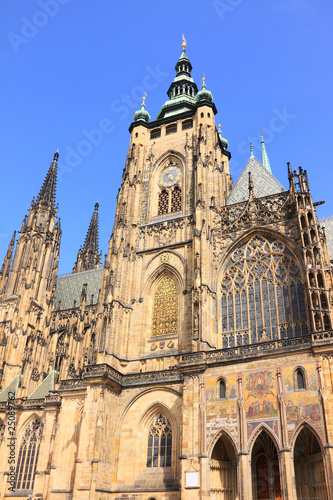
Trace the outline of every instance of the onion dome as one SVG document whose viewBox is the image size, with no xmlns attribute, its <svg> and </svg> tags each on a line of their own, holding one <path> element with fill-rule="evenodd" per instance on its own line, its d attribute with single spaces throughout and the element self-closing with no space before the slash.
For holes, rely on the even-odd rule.
<svg viewBox="0 0 333 500">
<path fill-rule="evenodd" d="M 218 126 L 219 130 L 218 133 L 220 141 L 224 149 L 227 149 L 229 145 L 228 140 L 222 137 L 221 127 L 220 123 Z"/>
<path fill-rule="evenodd" d="M 146 104 L 145 106 L 146 94 L 142 99 L 141 109 L 136 111 L 133 118 L 135 122 L 140 121 L 149 122 L 150 118 L 150 114 L 145 110 Z"/>
<path fill-rule="evenodd" d="M 206 89 L 206 85 L 205 82 L 206 80 L 204 75 L 203 74 L 202 83 L 202 90 L 199 91 L 196 95 L 196 100 L 197 102 L 206 101 L 212 102 L 213 101 L 213 97 L 211 92 Z"/>
</svg>

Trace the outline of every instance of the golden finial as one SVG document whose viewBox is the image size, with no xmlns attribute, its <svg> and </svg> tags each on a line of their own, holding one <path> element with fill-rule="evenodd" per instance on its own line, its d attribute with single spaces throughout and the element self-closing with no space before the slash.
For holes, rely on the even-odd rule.
<svg viewBox="0 0 333 500">
<path fill-rule="evenodd" d="M 202 82 L 204 83 L 206 80 L 204 73 L 203 74 Z"/>
<path fill-rule="evenodd" d="M 142 97 L 143 102 L 146 100 L 147 94 L 145 91 L 143 98 Z"/>
<path fill-rule="evenodd" d="M 220 123 L 218 124 L 219 132 L 221 131 L 221 124 Z"/>
<path fill-rule="evenodd" d="M 184 34 L 182 36 L 183 43 L 182 41 L 182 48 L 185 49 L 187 44 Z"/>
</svg>

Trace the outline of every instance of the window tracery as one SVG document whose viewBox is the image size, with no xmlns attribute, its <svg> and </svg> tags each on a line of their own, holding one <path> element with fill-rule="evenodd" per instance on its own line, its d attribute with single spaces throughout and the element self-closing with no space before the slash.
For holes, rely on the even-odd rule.
<svg viewBox="0 0 333 500">
<path fill-rule="evenodd" d="M 148 467 L 171 467 L 172 443 L 172 431 L 170 423 L 166 417 L 161 414 L 159 414 L 155 419 L 150 428 L 148 436 L 147 466 Z"/>
<path fill-rule="evenodd" d="M 176 284 L 172 278 L 168 276 L 164 276 L 160 281 L 154 293 L 153 306 L 152 336 L 159 336 L 164 335 L 177 334 L 178 303 L 178 297 Z"/>
<path fill-rule="evenodd" d="M 43 425 L 38 419 L 34 419 L 25 431 L 21 444 L 18 457 L 17 468 L 17 478 L 16 489 L 21 490 L 32 490 L 34 482 L 35 475 L 39 452 L 40 444 L 42 437 Z"/>
<path fill-rule="evenodd" d="M 233 251 L 227 263 L 221 287 L 222 326 L 223 348 L 264 341 L 295 337 L 308 334 L 308 330 L 304 296 L 304 291 L 299 268 L 293 254 L 282 242 L 261 236 L 252 238 L 241 246 Z"/>
</svg>

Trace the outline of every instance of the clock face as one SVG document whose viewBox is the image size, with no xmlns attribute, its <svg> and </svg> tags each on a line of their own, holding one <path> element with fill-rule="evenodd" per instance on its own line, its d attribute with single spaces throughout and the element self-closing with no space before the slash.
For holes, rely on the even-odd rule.
<svg viewBox="0 0 333 500">
<path fill-rule="evenodd" d="M 181 178 L 181 169 L 177 166 L 169 166 L 164 169 L 160 174 L 158 180 L 160 186 L 164 187 L 168 187 L 172 186 L 178 182 Z"/>
</svg>

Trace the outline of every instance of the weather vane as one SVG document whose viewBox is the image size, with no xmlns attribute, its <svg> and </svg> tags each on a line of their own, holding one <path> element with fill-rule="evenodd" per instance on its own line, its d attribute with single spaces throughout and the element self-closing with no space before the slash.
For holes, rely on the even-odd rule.
<svg viewBox="0 0 333 500">
<path fill-rule="evenodd" d="M 182 36 L 183 43 L 182 41 L 182 48 L 185 49 L 187 44 L 184 34 Z"/>
</svg>

